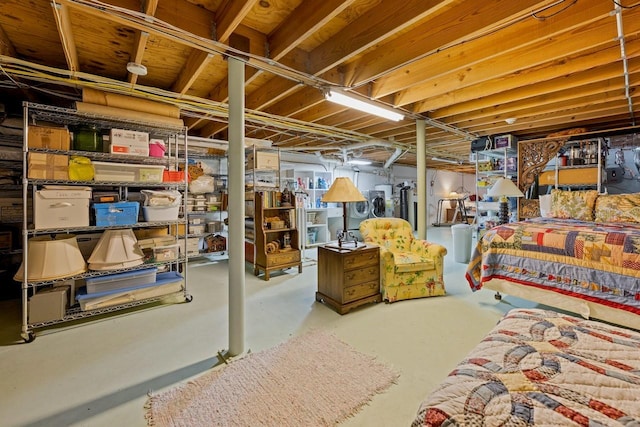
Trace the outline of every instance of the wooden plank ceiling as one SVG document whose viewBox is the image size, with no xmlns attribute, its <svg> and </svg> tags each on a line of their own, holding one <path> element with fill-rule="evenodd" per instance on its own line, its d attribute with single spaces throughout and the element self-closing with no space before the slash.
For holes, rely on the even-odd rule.
<svg viewBox="0 0 640 427">
<path fill-rule="evenodd" d="M 226 139 L 227 55 L 249 54 L 246 76 L 246 106 L 249 110 L 246 136 L 271 140 L 279 147 L 339 158 L 362 157 L 383 163 L 396 153 L 398 163 L 415 165 L 416 118 L 427 121 L 427 165 L 470 172 L 469 163 L 455 165 L 431 160 L 436 157 L 466 162 L 472 137 L 510 133 L 524 140 L 582 126 L 590 131 L 634 127 L 637 113 L 636 89 L 640 83 L 640 8 L 636 0 L 481 0 L 104 0 L 3 0 L 0 5 L 1 94 L 6 98 L 38 99 L 61 91 L 67 101 L 79 98 L 82 86 L 91 85 L 178 103 L 192 135 Z M 332 85 L 404 111 L 405 120 L 393 122 L 327 102 L 322 93 Z M 149 71 L 144 77 L 131 74 L 125 69 L 128 62 L 142 63 Z M 232 50 L 232 39 L 244 42 L 249 51 Z"/>
</svg>

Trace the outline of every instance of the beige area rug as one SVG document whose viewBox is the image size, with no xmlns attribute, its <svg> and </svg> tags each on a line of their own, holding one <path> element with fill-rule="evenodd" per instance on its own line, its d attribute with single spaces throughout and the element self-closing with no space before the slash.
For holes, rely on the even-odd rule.
<svg viewBox="0 0 640 427">
<path fill-rule="evenodd" d="M 279 426 L 331 426 L 351 416 L 370 401 L 374 395 L 383 391 L 398 379 L 398 374 L 374 358 L 359 352 L 329 333 L 318 331 L 312 331 L 269 349 L 251 354 L 215 369 L 188 383 L 150 397 L 147 406 L 147 419 L 150 426 Z"/>
</svg>

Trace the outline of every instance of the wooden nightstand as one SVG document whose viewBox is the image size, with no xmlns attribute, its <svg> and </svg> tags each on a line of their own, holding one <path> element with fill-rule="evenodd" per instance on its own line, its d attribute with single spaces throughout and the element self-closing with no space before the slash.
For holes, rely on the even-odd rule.
<svg viewBox="0 0 640 427">
<path fill-rule="evenodd" d="M 353 250 L 341 250 L 336 248 L 322 246 L 318 247 L 318 290 L 316 294 L 316 301 L 323 302 L 341 314 L 345 314 L 351 309 L 367 303 L 381 301 L 380 286 L 380 276 L 379 247 L 368 245 L 364 248 Z"/>
</svg>

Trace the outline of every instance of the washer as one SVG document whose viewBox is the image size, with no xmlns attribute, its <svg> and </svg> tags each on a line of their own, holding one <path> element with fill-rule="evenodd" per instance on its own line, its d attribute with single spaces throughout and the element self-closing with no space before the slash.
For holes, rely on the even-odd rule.
<svg viewBox="0 0 640 427">
<path fill-rule="evenodd" d="M 386 200 L 384 191 L 376 190 L 371 190 L 368 192 L 369 210 L 369 218 L 384 218 L 386 215 Z"/>
</svg>

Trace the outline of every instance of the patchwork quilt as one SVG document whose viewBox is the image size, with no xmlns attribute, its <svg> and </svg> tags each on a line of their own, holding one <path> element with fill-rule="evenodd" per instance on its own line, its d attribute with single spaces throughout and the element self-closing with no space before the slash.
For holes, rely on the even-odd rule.
<svg viewBox="0 0 640 427">
<path fill-rule="evenodd" d="M 421 404 L 412 426 L 532 426 L 640 426 L 640 333 L 598 322 L 538 309 L 513 309 L 497 325 Z"/>
<path fill-rule="evenodd" d="M 626 223 L 606 224 L 568 219 L 546 218 L 535 218 L 530 220 L 502 225 L 487 231 L 476 247 L 466 273 L 467 280 L 474 291 L 482 288 L 483 282 L 496 278 L 572 296 L 595 302 L 634 313 L 640 314 L 640 224 Z"/>
</svg>

